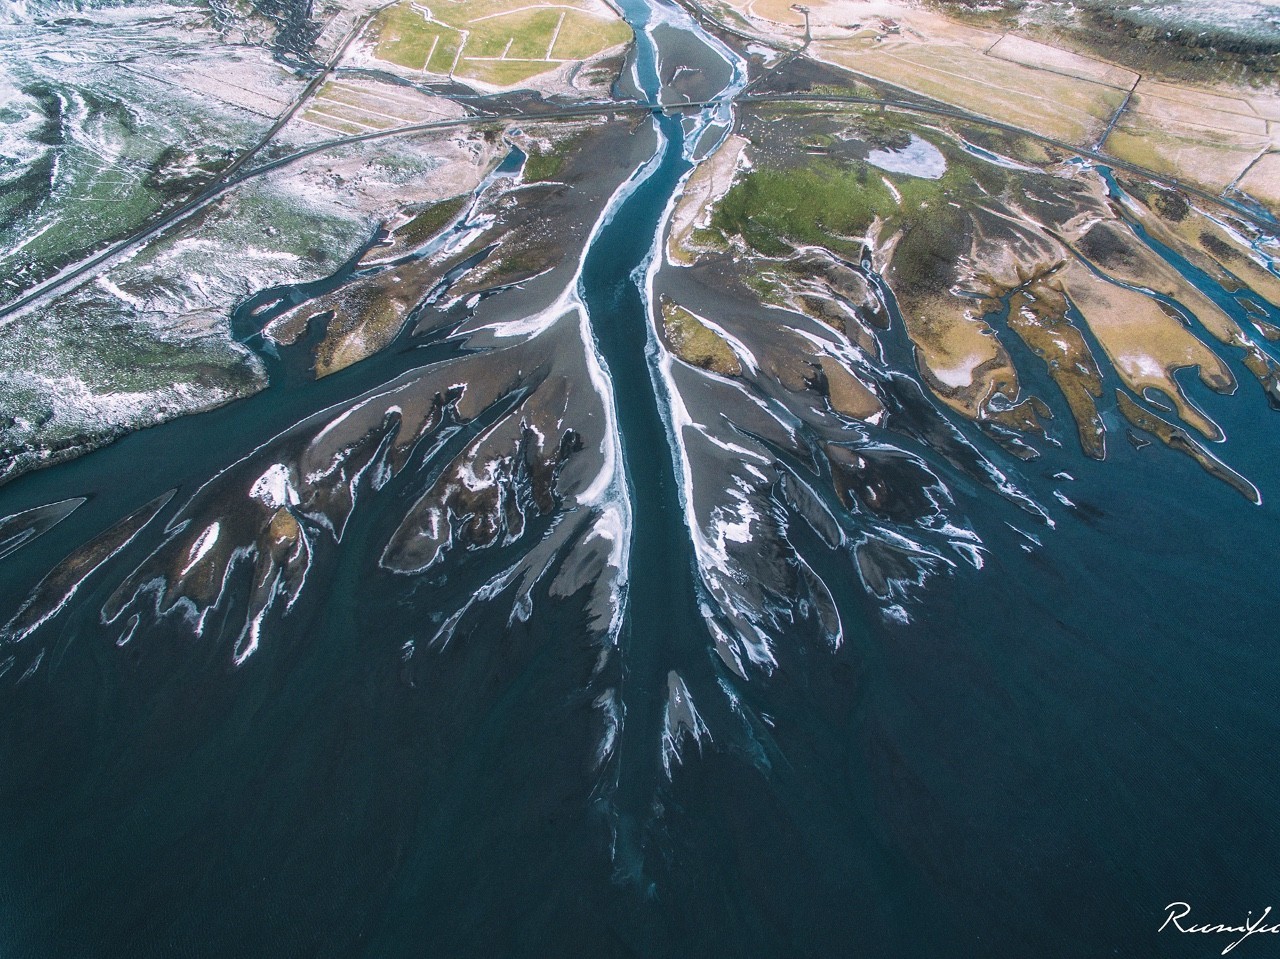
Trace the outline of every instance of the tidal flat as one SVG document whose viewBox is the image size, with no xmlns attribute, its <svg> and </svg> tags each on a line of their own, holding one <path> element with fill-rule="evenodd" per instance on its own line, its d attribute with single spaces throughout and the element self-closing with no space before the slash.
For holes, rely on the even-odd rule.
<svg viewBox="0 0 1280 959">
<path fill-rule="evenodd" d="M 1159 392 L 1188 425 L 1213 441 L 1223 432 L 1201 411 L 1174 374 L 1194 368 L 1205 386 L 1222 394 L 1237 391 L 1232 364 L 1266 383 L 1271 369 L 1258 336 L 1247 334 L 1242 299 L 1274 310 L 1270 260 L 1243 240 L 1244 226 L 1203 234 L 1218 252 L 1215 260 L 1191 226 L 1181 228 L 1185 241 L 1157 215 L 1152 229 L 1232 282 L 1234 311 L 1201 290 L 1181 269 L 1178 254 L 1167 259 L 1149 244 L 1129 209 L 1149 210 L 1091 167 L 1067 163 L 1002 163 L 987 149 L 987 160 L 967 149 L 966 131 L 912 120 L 906 113 L 804 106 L 747 110 L 740 130 L 747 143 L 736 182 L 715 205 L 701 236 L 685 230 L 685 251 L 672 254 L 677 262 L 695 259 L 763 294 L 765 308 L 793 311 L 849 331 L 848 347 L 864 363 L 882 356 L 883 309 L 869 296 L 868 267 L 892 295 L 924 382 L 939 399 L 970 420 L 985 424 L 1027 458 L 1035 455 L 1026 440 L 1044 432 L 1045 399 L 1020 388 L 1028 373 L 1017 366 L 999 328 L 1006 327 L 1030 345 L 1058 386 L 1085 453 L 1101 459 L 1105 446 L 1103 422 L 1093 405 L 1102 393 L 1101 361 L 1134 393 Z M 904 152 L 920 137 L 930 137 L 946 168 L 896 173 L 871 166 L 871 152 L 897 147 Z M 862 272 L 861 289 L 840 289 L 830 283 L 830 268 L 843 262 L 851 274 Z M 1258 290 L 1220 265 L 1234 257 Z M 782 313 L 772 311 L 770 325 L 789 336 Z M 1020 417 L 1024 402 L 1043 409 L 1038 416 Z M 759 325 L 734 330 L 737 335 L 761 337 Z M 1184 201 L 1184 219 L 1207 216 Z M 792 349 L 760 349 L 763 366 L 769 353 L 793 354 Z M 1225 357 L 1214 348 L 1219 342 L 1233 351 Z M 1225 214 L 1210 209 L 1206 225 Z"/>
</svg>

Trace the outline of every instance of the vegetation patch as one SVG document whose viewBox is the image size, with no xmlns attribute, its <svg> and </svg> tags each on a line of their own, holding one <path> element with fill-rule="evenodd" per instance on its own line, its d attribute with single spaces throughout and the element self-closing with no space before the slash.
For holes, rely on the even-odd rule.
<svg viewBox="0 0 1280 959">
<path fill-rule="evenodd" d="M 394 239 L 397 246 L 409 249 L 419 246 L 433 237 L 460 213 L 467 200 L 467 196 L 458 196 L 426 206 L 409 221 L 394 231 Z"/>
<path fill-rule="evenodd" d="M 726 236 L 740 236 L 754 251 L 767 256 L 785 256 L 797 245 L 820 245 L 846 256 L 858 256 L 866 234 L 877 217 L 886 222 L 888 230 L 903 231 L 894 259 L 894 268 L 908 288 L 935 290 L 950 283 L 951 266 L 968 242 L 967 206 L 987 196 L 1002 193 L 1012 174 L 1002 168 L 971 162 L 963 152 L 946 148 L 948 170 L 937 180 L 883 172 L 860 160 L 846 163 L 816 157 L 803 166 L 785 171 L 762 166 L 748 173 L 730 190 L 713 215 L 712 227 Z"/>
<path fill-rule="evenodd" d="M 1227 24 L 1216 26 L 1202 21 L 1182 23 L 1157 15 L 1154 10 L 1137 5 L 1128 8 L 1094 0 L 1087 0 L 1082 6 L 1081 28 L 1071 31 L 1072 38 L 1103 56 L 1142 72 L 1181 78 L 1204 84 L 1207 79 L 1237 80 L 1242 76 L 1260 83 L 1280 71 L 1280 35 L 1267 31 L 1250 32 Z"/>
<path fill-rule="evenodd" d="M 441 73 L 449 72 L 462 44 L 461 30 L 443 23 L 428 21 L 413 4 L 399 4 L 385 10 L 377 22 L 376 56 L 381 59 L 410 69 Z"/>
<path fill-rule="evenodd" d="M 537 147 L 532 147 L 528 152 L 523 172 L 524 181 L 530 183 L 547 181 L 556 178 L 562 170 L 568 157 L 577 151 L 585 138 L 585 134 L 579 133 L 554 141 L 550 148 L 544 151 Z"/>
<path fill-rule="evenodd" d="M 727 376 L 741 375 L 741 367 L 737 358 L 724 340 L 687 310 L 664 297 L 661 308 L 664 337 L 673 352 L 685 362 Z"/>
<path fill-rule="evenodd" d="M 1187 215 L 1190 208 L 1185 196 L 1175 190 L 1157 189 L 1152 197 L 1152 206 L 1162 218 L 1175 222 L 1181 222 Z"/>
</svg>

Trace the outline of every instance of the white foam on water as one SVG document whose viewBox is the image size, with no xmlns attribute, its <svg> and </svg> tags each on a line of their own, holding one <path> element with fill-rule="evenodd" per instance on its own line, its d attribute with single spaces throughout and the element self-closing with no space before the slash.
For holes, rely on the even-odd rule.
<svg viewBox="0 0 1280 959">
<path fill-rule="evenodd" d="M 200 535 L 193 544 L 189 552 L 188 562 L 179 575 L 185 576 L 207 555 L 214 546 L 219 538 L 221 527 L 219 521 L 213 521 Z"/>
<path fill-rule="evenodd" d="M 664 712 L 664 726 L 662 756 L 664 770 L 669 780 L 672 772 L 672 763 L 681 764 L 683 744 L 686 738 L 691 738 L 700 751 L 703 740 L 711 741 L 710 731 L 698 711 L 684 679 L 674 670 L 668 674 L 668 697 Z"/>
<path fill-rule="evenodd" d="M 489 332 L 495 339 L 534 338 L 571 314 L 575 315 L 590 382 L 600 401 L 604 419 L 600 452 L 602 457 L 601 468 L 586 486 L 572 497 L 575 505 L 594 508 L 595 517 L 584 542 L 597 537 L 607 539 L 611 544 L 608 563 L 615 571 L 611 589 L 611 616 L 607 637 L 616 642 L 624 619 L 626 590 L 628 581 L 632 522 L 631 499 L 625 475 L 613 379 L 595 337 L 583 298 L 582 277 L 586 259 L 603 229 L 613 221 L 622 205 L 657 171 L 665 156 L 668 145 L 664 140 L 653 155 L 614 192 L 596 220 L 582 249 L 575 271 L 555 300 L 543 310 L 517 321 L 496 321 L 476 328 Z"/>
<path fill-rule="evenodd" d="M 750 613 L 736 605 L 725 583 L 734 581 L 734 569 L 728 553 L 728 542 L 749 542 L 751 526 L 759 517 L 744 493 L 744 481 L 735 477 L 740 487 L 729 494 L 736 500 L 737 506 L 718 505 L 711 521 L 710 535 L 701 528 L 694 507 L 694 478 L 685 432 L 691 430 L 709 439 L 709 431 L 691 417 L 674 379 L 675 358 L 659 342 L 653 318 L 654 284 L 661 261 L 662 239 L 678 198 L 674 191 L 658 223 L 650 250 L 636 271 L 646 309 L 646 355 L 660 415 L 666 428 L 677 476 L 677 495 L 691 542 L 703 589 L 716 601 L 739 632 L 741 642 L 751 660 L 765 669 L 772 669 L 776 663 L 768 638 L 757 629 Z M 700 370 L 698 375 L 715 376 Z"/>
<path fill-rule="evenodd" d="M 297 505 L 300 501 L 299 495 L 292 482 L 290 471 L 283 463 L 273 463 L 250 487 L 250 496 L 262 502 L 268 507 L 274 509 L 287 505 Z"/>
</svg>

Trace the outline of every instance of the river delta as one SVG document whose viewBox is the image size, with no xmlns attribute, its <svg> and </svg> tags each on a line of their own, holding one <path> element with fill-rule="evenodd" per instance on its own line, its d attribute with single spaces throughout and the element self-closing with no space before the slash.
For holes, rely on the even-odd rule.
<svg viewBox="0 0 1280 959">
<path fill-rule="evenodd" d="M 1155 76 L 1145 7 L 1127 19 L 1130 55 L 1083 40 L 1057 4 L 746 3 L 576 2 L 543 10 L 487 0 L 444 12 L 403 5 L 20 8 L 6 22 L 3 81 L 13 92 L 0 218 L 9 287 L 0 291 L 0 808 L 0 952 L 23 955 L 836 956 L 1198 954 L 1158 928 L 1166 901 L 1229 917 L 1271 894 L 1276 840 L 1274 544 L 1279 530 L 1275 432 L 1280 421 L 1280 244 L 1274 194 L 1275 53 L 1246 10 L 1207 92 L 1194 84 L 1192 40 Z M 1203 152 L 1205 117 L 1222 117 L 1234 133 Z M 1008 97 L 936 79 L 954 66 Z M 124 37 L 139 46 L 118 71 L 101 53 Z"/>
</svg>

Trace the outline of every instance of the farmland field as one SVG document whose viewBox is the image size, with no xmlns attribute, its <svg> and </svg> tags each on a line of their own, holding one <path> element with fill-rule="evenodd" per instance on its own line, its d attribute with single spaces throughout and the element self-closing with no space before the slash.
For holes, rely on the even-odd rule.
<svg viewBox="0 0 1280 959">
<path fill-rule="evenodd" d="M 501 86 L 514 86 L 561 67 L 596 56 L 629 40 L 631 30 L 605 3 L 583 0 L 578 2 L 527 4 L 520 2 L 447 3 L 430 7 L 408 0 L 387 9 L 372 26 L 375 58 L 412 70 Z"/>
</svg>

